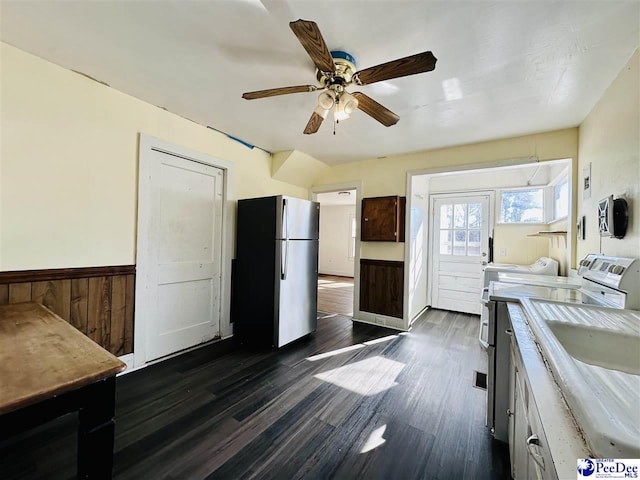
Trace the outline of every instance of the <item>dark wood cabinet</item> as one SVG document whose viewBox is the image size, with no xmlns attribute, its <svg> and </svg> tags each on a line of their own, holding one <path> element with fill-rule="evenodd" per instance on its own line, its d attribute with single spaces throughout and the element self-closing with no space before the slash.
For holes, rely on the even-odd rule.
<svg viewBox="0 0 640 480">
<path fill-rule="evenodd" d="M 380 241 L 405 242 L 405 221 L 406 197 L 394 196 L 387 196 L 385 197 L 378 197 L 366 198 L 362 199 L 361 241 Z"/>
<path fill-rule="evenodd" d="M 360 311 L 375 313 L 398 318 L 403 318 L 403 296 L 404 274 L 404 263 L 399 261 L 389 261 L 365 259 L 360 260 Z"/>
</svg>

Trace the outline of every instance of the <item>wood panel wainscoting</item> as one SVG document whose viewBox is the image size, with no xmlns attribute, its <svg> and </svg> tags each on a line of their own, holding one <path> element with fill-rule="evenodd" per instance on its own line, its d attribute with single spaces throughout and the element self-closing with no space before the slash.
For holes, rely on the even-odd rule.
<svg viewBox="0 0 640 480">
<path fill-rule="evenodd" d="M 135 285 L 135 265 L 71 268 L 0 272 L 0 304 L 10 304 L 31 301 L 41 303 L 114 355 L 119 356 L 133 352 L 134 307 Z"/>
<path fill-rule="evenodd" d="M 403 296 L 404 274 L 404 262 L 398 261 L 360 259 L 360 311 L 375 313 L 397 318 L 403 318 Z"/>
</svg>

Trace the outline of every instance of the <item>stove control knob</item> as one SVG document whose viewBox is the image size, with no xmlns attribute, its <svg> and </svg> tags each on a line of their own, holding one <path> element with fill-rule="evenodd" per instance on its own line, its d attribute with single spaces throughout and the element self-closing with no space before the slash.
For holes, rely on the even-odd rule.
<svg viewBox="0 0 640 480">
<path fill-rule="evenodd" d="M 612 269 L 611 267 L 611 272 L 616 275 L 620 275 L 625 271 L 625 267 L 621 265 L 614 265 Z"/>
</svg>

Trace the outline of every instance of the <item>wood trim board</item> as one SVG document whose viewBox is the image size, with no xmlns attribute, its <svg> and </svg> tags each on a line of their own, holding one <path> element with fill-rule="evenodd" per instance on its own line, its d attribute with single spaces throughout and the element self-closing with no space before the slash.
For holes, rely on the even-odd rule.
<svg viewBox="0 0 640 480">
<path fill-rule="evenodd" d="M 133 352 L 135 292 L 135 265 L 122 265 L 118 266 L 91 267 L 0 272 L 0 305 L 28 302 L 36 302 L 45 306 L 112 354 L 122 356 Z"/>
</svg>

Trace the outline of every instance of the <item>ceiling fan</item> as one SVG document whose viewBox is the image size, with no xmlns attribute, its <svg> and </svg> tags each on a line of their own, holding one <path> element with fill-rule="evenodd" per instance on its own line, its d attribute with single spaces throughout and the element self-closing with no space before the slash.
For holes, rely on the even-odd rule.
<svg viewBox="0 0 640 480">
<path fill-rule="evenodd" d="M 387 80 L 434 70 L 437 59 L 428 51 L 395 60 L 362 70 L 356 71 L 355 59 L 345 51 L 329 51 L 316 23 L 312 21 L 298 20 L 288 24 L 316 66 L 316 78 L 321 86 L 303 85 L 269 89 L 243 93 L 242 98 L 249 100 L 294 93 L 322 91 L 318 99 L 318 103 L 307 124 L 304 133 L 309 134 L 316 133 L 329 112 L 333 107 L 336 123 L 347 118 L 357 108 L 389 128 L 398 122 L 399 116 L 361 92 L 347 93 L 346 88 L 353 84 L 361 86 Z"/>
</svg>

